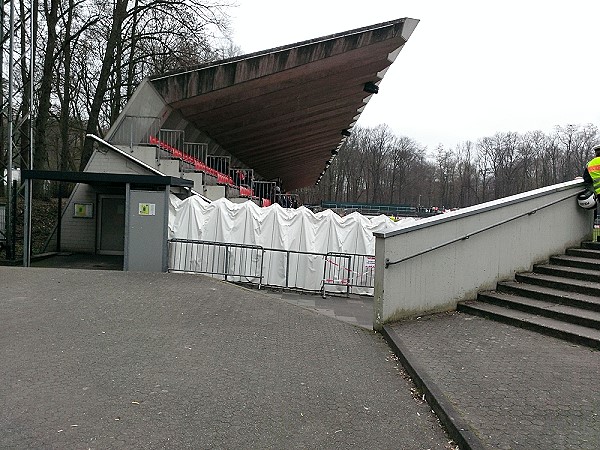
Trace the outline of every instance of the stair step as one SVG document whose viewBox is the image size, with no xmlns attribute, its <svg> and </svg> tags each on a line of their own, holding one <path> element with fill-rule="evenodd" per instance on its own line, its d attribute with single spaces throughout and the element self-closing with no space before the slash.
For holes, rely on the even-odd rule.
<svg viewBox="0 0 600 450">
<path fill-rule="evenodd" d="M 536 273 L 517 273 L 515 276 L 516 281 L 536 285 L 544 286 L 557 289 L 565 290 L 571 292 L 575 292 L 591 296 L 600 297 L 600 282 L 572 279 L 565 278 L 551 275 L 547 275 Z"/>
<path fill-rule="evenodd" d="M 481 292 L 478 296 L 478 300 L 483 302 L 514 309 L 579 325 L 600 330 L 600 309 L 596 311 L 579 308 L 565 304 L 556 303 L 553 301 L 542 300 L 496 291 Z"/>
<path fill-rule="evenodd" d="M 600 270 L 594 270 L 548 264 L 536 264 L 533 268 L 533 272 L 537 273 L 581 280 L 594 281 L 600 280 Z"/>
<path fill-rule="evenodd" d="M 595 249 L 600 250 L 600 242 L 594 241 L 585 241 L 581 243 L 581 247 L 584 248 L 591 249 Z"/>
<path fill-rule="evenodd" d="M 582 248 L 570 248 L 566 250 L 566 255 L 594 259 L 600 259 L 600 249 Z"/>
<path fill-rule="evenodd" d="M 598 330 L 522 311 L 516 310 L 478 301 L 460 302 L 457 307 L 459 311 L 488 318 L 508 324 L 517 326 L 572 342 L 597 349 L 600 349 L 600 330 Z"/>
<path fill-rule="evenodd" d="M 576 256 L 560 255 L 550 256 L 550 263 L 560 265 L 596 270 L 600 270 L 600 260 L 592 258 L 587 258 Z"/>
<path fill-rule="evenodd" d="M 594 296 L 547 287 L 546 286 L 536 285 L 514 281 L 498 282 L 496 291 L 528 298 L 538 301 L 545 301 L 556 304 L 564 305 L 596 312 L 600 314 L 600 298 Z"/>
</svg>

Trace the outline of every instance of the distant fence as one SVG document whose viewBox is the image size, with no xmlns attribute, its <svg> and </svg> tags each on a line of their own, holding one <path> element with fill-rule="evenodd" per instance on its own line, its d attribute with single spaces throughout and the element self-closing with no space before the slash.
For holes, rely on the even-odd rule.
<svg viewBox="0 0 600 450">
<path fill-rule="evenodd" d="M 180 239 L 170 239 L 168 271 L 205 274 L 228 281 L 256 285 L 259 289 L 264 286 L 321 293 L 324 298 L 327 293 L 372 295 L 375 269 L 375 257 L 371 255 L 350 254 L 333 252 L 321 253 L 265 248 L 254 245 Z"/>
<path fill-rule="evenodd" d="M 350 202 L 345 202 L 321 201 L 321 207 L 325 209 L 343 209 L 351 211 L 357 211 L 363 213 L 388 214 L 411 215 L 417 215 L 419 209 L 410 205 L 377 204 Z"/>
<path fill-rule="evenodd" d="M 436 209 L 425 208 L 421 206 L 415 207 L 416 206 L 406 205 L 384 204 L 348 202 L 322 201 L 320 205 L 321 209 L 327 209 L 342 210 L 346 213 L 354 212 L 355 211 L 365 215 L 379 215 L 379 214 L 410 217 L 429 217 L 442 213 Z"/>
</svg>

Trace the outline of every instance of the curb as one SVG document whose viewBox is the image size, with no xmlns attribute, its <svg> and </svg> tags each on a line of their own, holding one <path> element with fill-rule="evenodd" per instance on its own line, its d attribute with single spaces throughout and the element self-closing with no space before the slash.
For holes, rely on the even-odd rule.
<svg viewBox="0 0 600 450">
<path fill-rule="evenodd" d="M 385 339 L 417 386 L 420 389 L 424 392 L 426 400 L 447 430 L 450 436 L 462 450 L 484 450 L 487 448 L 474 432 L 469 425 L 460 415 L 442 391 L 437 385 L 429 376 L 425 369 L 413 356 L 397 334 L 391 327 L 384 325 L 381 332 Z"/>
</svg>

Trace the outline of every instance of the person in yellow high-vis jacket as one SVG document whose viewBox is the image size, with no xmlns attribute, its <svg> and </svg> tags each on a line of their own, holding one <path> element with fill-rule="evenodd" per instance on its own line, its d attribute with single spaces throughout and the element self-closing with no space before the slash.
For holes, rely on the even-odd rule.
<svg viewBox="0 0 600 450">
<path fill-rule="evenodd" d="M 595 156 L 592 160 L 588 162 L 584 171 L 583 178 L 586 183 L 595 194 L 597 198 L 597 200 L 600 199 L 600 144 L 596 144 L 593 148 Z M 594 210 L 594 220 L 593 241 L 600 241 L 600 231 L 596 228 L 598 221 L 598 205 Z"/>
<path fill-rule="evenodd" d="M 586 183 L 590 185 L 590 186 L 597 196 L 600 196 L 600 143 L 592 148 L 596 156 L 590 161 L 589 161 L 584 171 L 583 178 Z"/>
</svg>

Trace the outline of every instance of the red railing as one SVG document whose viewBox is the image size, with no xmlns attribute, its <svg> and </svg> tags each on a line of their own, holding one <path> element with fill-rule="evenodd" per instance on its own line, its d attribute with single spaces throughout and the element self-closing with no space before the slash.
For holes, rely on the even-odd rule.
<svg viewBox="0 0 600 450">
<path fill-rule="evenodd" d="M 226 185 L 233 187 L 238 187 L 240 192 L 240 196 L 247 197 L 254 197 L 255 193 L 254 189 L 243 186 L 236 186 L 232 176 L 223 173 L 211 167 L 199 159 L 153 136 L 150 136 L 149 143 L 157 146 L 168 153 L 173 157 L 181 160 L 192 165 L 196 171 L 202 172 L 213 176 L 217 178 L 217 184 Z M 261 206 L 266 207 L 272 205 L 272 200 L 265 198 L 261 198 Z M 275 183 L 267 183 L 271 185 Z"/>
</svg>

